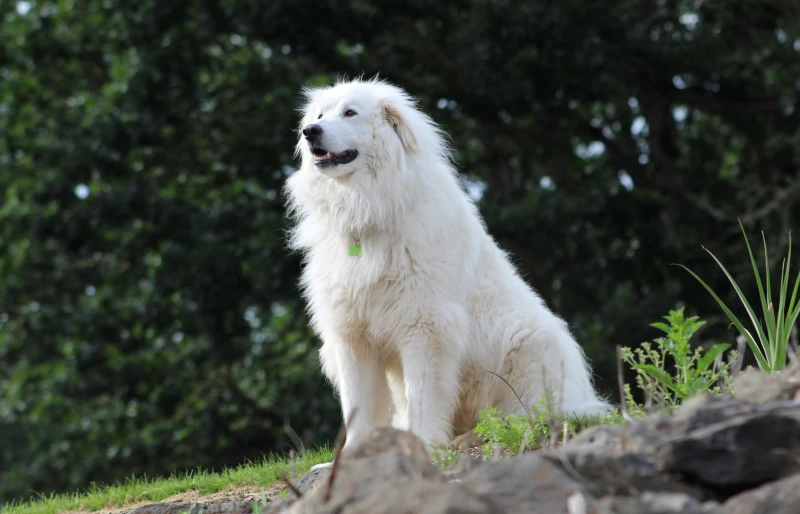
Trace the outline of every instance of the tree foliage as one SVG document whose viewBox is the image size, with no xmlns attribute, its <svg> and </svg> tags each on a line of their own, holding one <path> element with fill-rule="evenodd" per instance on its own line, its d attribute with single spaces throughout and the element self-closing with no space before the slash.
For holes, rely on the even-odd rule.
<svg viewBox="0 0 800 514">
<path fill-rule="evenodd" d="M 700 249 L 701 243 L 747 272 L 735 218 L 750 230 L 763 229 L 780 256 L 786 233 L 800 217 L 799 9 L 789 0 L 607 0 L 603 2 L 522 0 L 389 1 L 126 0 L 11 0 L 0 6 L 0 500 L 112 481 L 134 474 L 162 474 L 199 466 L 217 468 L 297 445 L 289 425 L 307 445 L 331 439 L 341 422 L 336 401 L 321 375 L 296 286 L 299 258 L 285 251 L 282 182 L 292 172 L 300 87 L 347 76 L 379 74 L 408 89 L 451 135 L 459 166 L 473 190 L 481 190 L 480 208 L 499 243 L 511 252 L 526 278 L 571 324 L 595 365 L 600 388 L 613 391 L 613 344 L 631 345 L 652 335 L 646 324 L 683 300 L 701 314 L 720 314 L 701 289 L 670 263 L 686 264 L 722 291 L 726 282 Z M 711 318 L 708 334 L 731 341 L 722 318 Z"/>
</svg>

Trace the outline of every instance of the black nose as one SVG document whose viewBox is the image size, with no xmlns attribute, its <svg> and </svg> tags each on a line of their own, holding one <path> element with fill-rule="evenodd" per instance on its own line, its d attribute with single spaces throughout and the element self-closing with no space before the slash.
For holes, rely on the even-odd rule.
<svg viewBox="0 0 800 514">
<path fill-rule="evenodd" d="M 312 124 L 307 126 L 302 130 L 302 134 L 309 140 L 312 140 L 320 136 L 322 132 L 321 126 L 317 124 Z"/>
</svg>

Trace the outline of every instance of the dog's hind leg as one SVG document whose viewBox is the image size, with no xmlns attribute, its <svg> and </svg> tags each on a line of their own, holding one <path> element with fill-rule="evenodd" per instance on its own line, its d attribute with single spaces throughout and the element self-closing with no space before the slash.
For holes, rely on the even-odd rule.
<svg viewBox="0 0 800 514">
<path fill-rule="evenodd" d="M 590 377 L 590 370 L 582 350 L 568 330 L 565 323 L 549 313 L 540 316 L 540 328 L 525 335 L 514 347 L 519 348 L 514 354 L 514 359 L 506 359 L 501 373 L 511 385 L 497 383 L 502 400 L 497 407 L 505 413 L 525 414 L 530 408 L 544 408 L 554 414 L 567 415 L 599 414 L 607 411 L 611 406 L 597 396 Z M 512 385 L 516 392 L 510 390 Z"/>
<path fill-rule="evenodd" d="M 458 450 L 463 450 L 481 446 L 483 443 L 483 439 L 477 434 L 472 431 L 467 431 L 449 442 L 449 446 Z"/>
</svg>

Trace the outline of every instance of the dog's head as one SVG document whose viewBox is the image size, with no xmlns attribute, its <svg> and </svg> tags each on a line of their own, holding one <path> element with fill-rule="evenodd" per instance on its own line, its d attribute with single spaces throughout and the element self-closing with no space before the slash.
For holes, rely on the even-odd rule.
<svg viewBox="0 0 800 514">
<path fill-rule="evenodd" d="M 378 80 L 366 81 L 357 80 L 337 84 L 331 87 L 305 90 L 305 95 L 307 99 L 299 132 L 298 151 L 302 157 L 304 166 L 313 166 L 318 172 L 330 177 L 344 177 L 366 169 L 375 172 L 377 163 L 396 163 L 401 155 L 416 152 L 418 143 L 412 123 L 423 114 L 416 110 L 409 96 L 399 88 Z"/>
</svg>

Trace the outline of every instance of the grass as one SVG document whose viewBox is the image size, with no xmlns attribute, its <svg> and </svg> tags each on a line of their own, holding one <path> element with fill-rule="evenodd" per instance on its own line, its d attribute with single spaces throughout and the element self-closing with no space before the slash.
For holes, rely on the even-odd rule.
<svg viewBox="0 0 800 514">
<path fill-rule="evenodd" d="M 250 486 L 258 489 L 270 487 L 285 474 L 292 476 L 305 473 L 315 464 L 332 460 L 333 450 L 328 448 L 307 451 L 303 456 L 292 461 L 286 458 L 266 458 L 260 462 L 253 462 L 217 473 L 200 470 L 164 478 L 131 478 L 122 483 L 101 487 L 95 486 L 84 492 L 68 494 L 53 494 L 28 501 L 0 506 L 0 513 L 5 514 L 54 514 L 59 512 L 80 510 L 87 511 L 115 508 L 142 502 L 157 502 L 177 494 L 194 490 L 204 495 L 218 492 L 233 486 Z"/>
<path fill-rule="evenodd" d="M 526 415 L 504 414 L 496 408 L 484 409 L 480 414 L 480 421 L 474 430 L 482 439 L 481 451 L 483 460 L 491 461 L 499 457 L 511 456 L 543 449 L 550 449 L 565 443 L 583 430 L 600 425 L 614 425 L 626 422 L 617 408 L 605 415 L 583 416 L 563 416 L 551 414 L 550 408 L 542 403 Z M 433 449 L 431 456 L 435 464 L 444 469 L 456 463 L 461 457 L 459 451 L 451 447 L 443 446 Z"/>
<path fill-rule="evenodd" d="M 787 357 L 792 330 L 800 314 L 800 302 L 797 301 L 800 288 L 800 272 L 792 287 L 790 276 L 792 238 L 790 231 L 788 256 L 783 260 L 780 275 L 777 307 L 773 302 L 773 293 L 769 270 L 770 262 L 765 237 L 762 231 L 764 251 L 765 278 L 762 285 L 760 273 L 748 239 L 741 222 L 739 221 L 745 240 L 750 260 L 755 276 L 763 318 L 762 322 L 736 282 L 717 257 L 711 252 L 704 248 L 717 263 L 733 287 L 746 310 L 756 333 L 756 337 L 748 330 L 706 282 L 686 267 L 681 265 L 688 272 L 709 292 L 745 339 L 761 370 L 770 373 L 783 370 L 787 363 Z"/>
<path fill-rule="evenodd" d="M 606 415 L 588 416 L 562 416 L 552 414 L 550 407 L 543 402 L 525 415 L 504 415 L 495 408 L 487 409 L 480 413 L 480 421 L 474 431 L 483 439 L 482 453 L 486 459 L 491 459 L 497 450 L 503 450 L 508 453 L 515 454 L 554 447 L 567 442 L 571 437 L 588 428 L 599 425 L 612 425 L 625 422 L 616 408 Z"/>
</svg>

